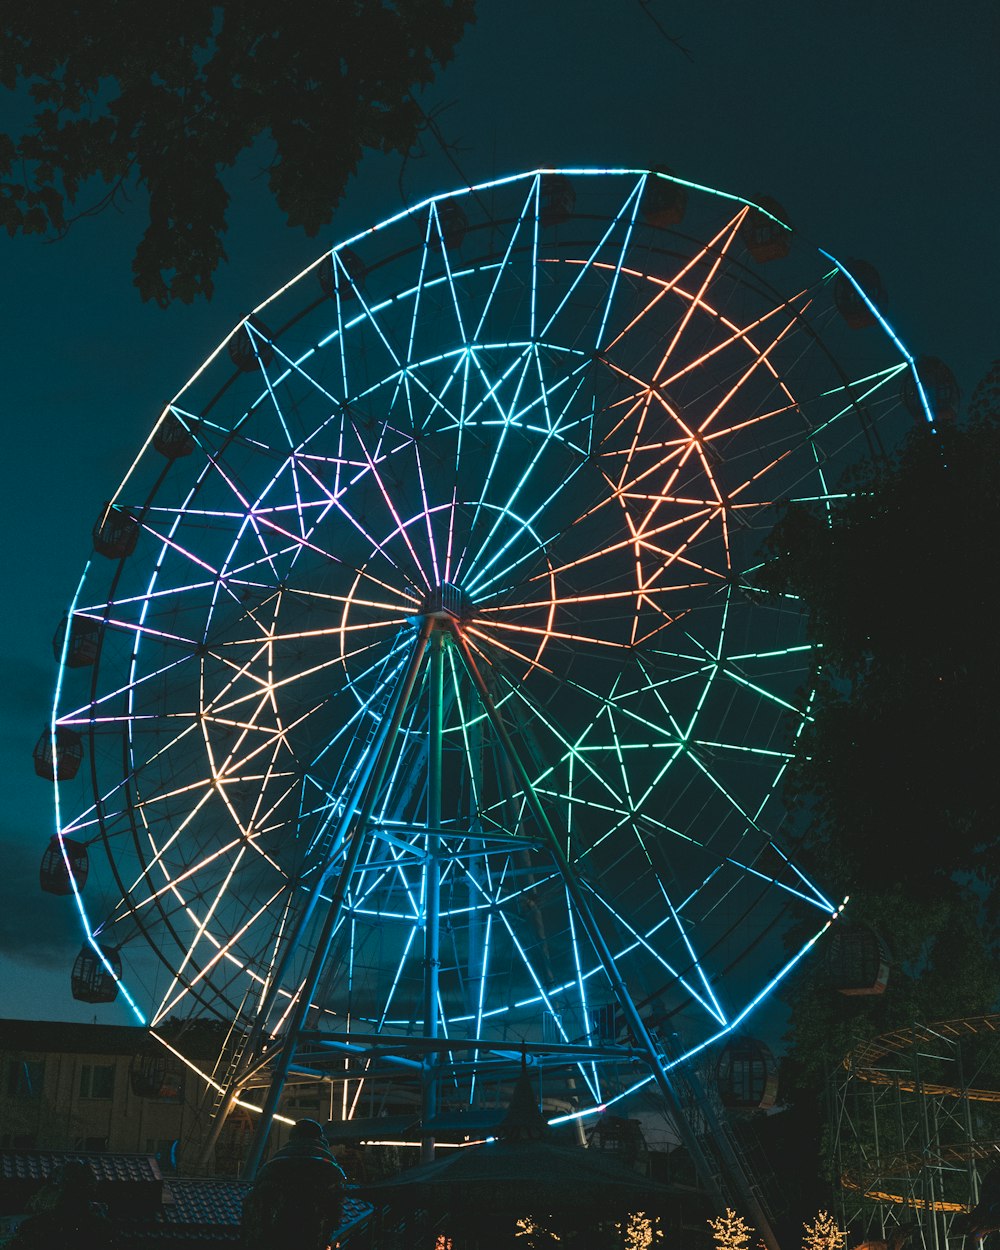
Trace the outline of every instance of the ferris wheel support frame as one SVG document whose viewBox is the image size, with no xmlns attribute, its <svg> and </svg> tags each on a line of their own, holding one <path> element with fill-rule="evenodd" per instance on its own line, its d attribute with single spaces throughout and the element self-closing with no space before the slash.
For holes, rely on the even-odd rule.
<svg viewBox="0 0 1000 1250">
<path fill-rule="evenodd" d="M 326 964 L 336 925 L 341 913 L 348 886 L 358 864 L 365 844 L 368 824 L 390 759 L 391 749 L 410 701 L 423 660 L 426 646 L 434 625 L 433 618 L 428 614 L 424 619 L 405 671 L 400 680 L 399 690 L 388 730 L 371 773 L 360 789 L 363 798 L 341 870 L 308 972 L 294 1004 L 253 1140 L 244 1165 L 244 1175 L 252 1180 L 259 1166 L 275 1112 L 294 1058 L 297 1037 L 305 1023 L 319 979 Z M 351 811 L 359 810 L 352 802 Z"/>
<path fill-rule="evenodd" d="M 265 1055 L 261 1044 L 268 1020 L 273 1010 L 289 965 L 305 934 L 333 868 L 338 850 L 346 845 L 351 823 L 383 755 L 398 729 L 395 718 L 385 717 L 373 740 L 367 760 L 362 766 L 338 820 L 338 828 L 331 840 L 326 864 L 320 866 L 306 901 L 285 941 L 257 1007 L 254 1020 L 245 1031 L 240 1060 L 232 1066 L 222 1086 L 201 1151 L 200 1168 L 209 1167 L 219 1137 L 227 1119 L 237 1102 L 241 1088 L 270 1062 L 270 1055 Z M 404 671 L 397 686 L 402 690 L 408 670 Z M 399 721 L 405 713 L 405 705 L 399 709 Z M 274 1111 L 266 1122 L 269 1129 Z M 420 654 L 418 640 L 414 654 Z M 293 1012 L 301 997 L 293 1005 Z M 297 1032 L 305 1021 L 304 1016 Z"/>
<path fill-rule="evenodd" d="M 640 1052 L 644 1055 L 673 1122 L 710 1197 L 721 1206 L 724 1201 L 720 1179 L 690 1124 L 665 1064 L 662 1050 L 654 1041 L 618 968 L 617 963 L 533 785 L 530 776 L 510 736 L 464 635 L 455 621 L 449 620 L 447 625 L 477 690 L 484 709 L 520 784 L 542 834 L 543 840 L 558 869 L 584 929 L 606 974 Z M 711 1116 L 709 1124 L 725 1177 L 751 1214 L 768 1250 L 779 1250 L 773 1230 L 756 1192 L 725 1135 Z M 694 1072 L 688 1075 L 689 1083 L 698 1084 Z"/>
<path fill-rule="evenodd" d="M 426 917 L 424 929 L 424 975 L 423 996 L 425 1037 L 433 1042 L 438 1036 L 438 1000 L 440 953 L 440 868 L 437 839 L 429 835 L 426 841 Z M 443 685 L 443 636 L 440 629 L 433 629 L 431 635 L 429 742 L 428 747 L 428 795 L 427 818 L 431 829 L 440 828 L 442 811 Z M 436 1052 L 430 1048 L 423 1060 L 421 1088 L 421 1124 L 426 1126 L 433 1114 L 436 1104 L 437 1086 L 435 1078 Z M 426 1132 L 421 1138 L 421 1163 L 432 1162 L 435 1155 L 435 1138 Z"/>
<path fill-rule="evenodd" d="M 412 685 L 406 690 L 406 680 L 412 668 L 414 682 L 420 666 L 414 659 L 422 654 L 419 637 L 411 653 L 410 662 L 397 683 L 398 698 L 403 700 L 396 716 L 384 718 L 365 763 L 361 768 L 338 820 L 338 829 L 331 840 L 326 864 L 320 866 L 306 902 L 283 945 L 267 986 L 261 996 L 254 1020 L 247 1028 L 240 1061 L 232 1066 L 222 1086 L 200 1154 L 200 1168 L 205 1169 L 210 1166 L 216 1145 L 230 1113 L 237 1104 L 241 1090 L 250 1079 L 262 1071 L 272 1060 L 272 1054 L 265 1054 L 261 1043 L 285 974 L 314 914 L 332 870 L 338 850 L 346 845 L 351 823 L 378 767 L 384 772 L 383 758 L 388 758 L 388 746 L 399 727 L 412 691 Z M 308 1007 L 325 962 L 320 961 L 308 995 L 302 990 L 292 1005 L 293 1022 L 301 1002 L 305 1004 L 295 1030 L 297 1037 L 305 1023 Z M 270 1114 L 261 1113 L 261 1124 L 266 1125 L 260 1150 L 262 1154 L 288 1069 L 286 1068 Z M 254 1172 L 261 1161 L 257 1156 L 253 1164 Z M 254 1156 L 254 1139 L 248 1159 Z"/>
<path fill-rule="evenodd" d="M 725 1202 L 724 1189 L 733 1191 L 752 1216 L 768 1250 L 779 1250 L 769 1219 L 745 1171 L 719 1126 L 708 1122 L 721 1169 L 714 1166 L 690 1122 L 671 1080 L 663 1049 L 654 1041 L 617 965 L 616 960 L 545 810 L 457 619 L 447 611 L 426 611 L 401 681 L 390 724 L 373 766 L 351 805 L 353 831 L 313 959 L 289 1017 L 243 1174 L 252 1180 L 261 1161 L 272 1124 L 322 974 L 352 878 L 367 840 L 366 833 L 416 681 L 430 651 L 430 695 L 429 699 L 427 845 L 423 999 L 425 1052 L 420 1068 L 422 1127 L 431 1120 L 436 1102 L 437 1012 L 440 868 L 432 831 L 440 825 L 443 715 L 443 649 L 446 634 L 453 642 L 541 835 L 540 841 L 552 860 L 624 1016 L 633 1040 L 632 1051 L 645 1059 L 671 1119 L 710 1198 L 720 1206 Z M 434 1133 L 421 1133 L 421 1160 L 433 1161 L 435 1148 Z M 483 1051 L 492 1048 L 482 1040 Z"/>
</svg>

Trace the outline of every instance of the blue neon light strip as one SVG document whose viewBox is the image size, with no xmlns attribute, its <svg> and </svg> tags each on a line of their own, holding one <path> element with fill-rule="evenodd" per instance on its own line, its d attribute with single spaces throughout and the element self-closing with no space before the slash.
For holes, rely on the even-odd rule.
<svg viewBox="0 0 1000 1250">
<path fill-rule="evenodd" d="M 934 426 L 934 418 L 913 357 L 897 335 L 882 313 L 847 267 L 823 248 L 817 248 L 819 252 L 834 264 L 847 279 L 890 339 L 904 358 L 912 371 L 921 406 L 928 424 Z"/>
<path fill-rule="evenodd" d="M 121 978 L 111 966 L 92 931 L 75 875 L 71 870 L 63 839 L 62 821 L 58 777 L 58 762 L 55 748 L 58 713 L 64 673 L 68 670 L 66 662 L 72 633 L 71 624 L 91 563 L 88 559 L 68 610 L 67 625 L 63 638 L 49 725 L 53 752 L 53 762 L 56 779 L 53 789 L 54 795 L 55 828 L 58 838 L 66 872 L 73 891 L 74 902 L 78 912 L 86 943 L 91 947 L 107 974 L 114 980 L 140 1025 L 147 1026 L 147 1019 Z"/>
</svg>

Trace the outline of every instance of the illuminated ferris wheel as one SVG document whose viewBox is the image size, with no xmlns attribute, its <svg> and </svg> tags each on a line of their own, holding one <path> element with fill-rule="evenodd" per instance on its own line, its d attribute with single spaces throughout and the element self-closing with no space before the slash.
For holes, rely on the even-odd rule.
<svg viewBox="0 0 1000 1250">
<path fill-rule="evenodd" d="M 785 850 L 780 783 L 808 717 L 817 664 L 796 603 L 764 588 L 762 544 L 788 500 L 827 510 L 849 467 L 878 453 L 886 422 L 898 432 L 900 383 L 913 364 L 879 313 L 873 275 L 801 243 L 772 201 L 756 205 L 655 172 L 582 170 L 523 174 L 422 203 L 335 248 L 250 315 L 173 399 L 94 529 L 94 548 L 60 640 L 61 669 L 51 734 L 40 746 L 43 767 L 59 778 L 56 868 L 81 901 L 90 935 L 77 969 L 81 997 L 123 994 L 155 1032 L 177 1017 L 212 1016 L 229 1024 L 227 1049 L 207 1076 L 232 1097 L 268 1059 L 272 1094 L 302 1054 L 339 1064 L 346 1116 L 374 1083 L 418 1075 L 425 1118 L 476 1102 L 491 1073 L 521 1048 L 570 1076 L 579 1114 L 591 1113 L 731 1031 L 795 962 L 774 938 L 785 918 L 807 916 L 818 934 L 838 908 Z M 653 1076 L 622 1064 L 638 1050 Z"/>
</svg>

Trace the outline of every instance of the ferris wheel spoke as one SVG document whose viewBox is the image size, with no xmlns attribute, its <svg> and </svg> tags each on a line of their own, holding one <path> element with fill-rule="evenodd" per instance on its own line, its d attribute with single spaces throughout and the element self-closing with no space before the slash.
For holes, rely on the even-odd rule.
<svg viewBox="0 0 1000 1250">
<path fill-rule="evenodd" d="M 731 353 L 735 348 L 748 349 L 754 354 L 757 350 L 752 335 L 776 320 L 785 317 L 790 317 L 787 329 L 793 329 L 797 320 L 803 316 L 811 301 L 806 300 L 811 291 L 807 288 L 800 291 L 745 323 L 739 324 L 719 314 L 719 322 L 723 333 L 719 341 L 706 348 L 702 353 L 683 363 L 676 371 L 661 378 L 657 384 L 660 388 L 668 391 L 690 375 L 710 364 L 722 353 Z"/>
<path fill-rule="evenodd" d="M 212 974 L 219 963 L 224 960 L 234 961 L 240 972 L 249 972 L 247 965 L 236 953 L 243 940 L 278 903 L 284 891 L 279 890 L 263 901 L 256 911 L 251 914 L 242 926 L 236 928 L 224 943 L 214 943 L 214 953 L 189 980 L 175 979 L 158 1005 L 151 1021 L 151 1027 L 155 1027 L 179 1007 L 185 998 L 195 994 L 196 988 Z"/>
<path fill-rule="evenodd" d="M 471 342 L 477 342 L 483 339 L 487 321 L 502 285 L 512 281 L 513 262 L 516 248 L 523 232 L 527 229 L 532 230 L 533 236 L 537 240 L 537 200 L 539 181 L 536 177 L 529 185 L 529 190 L 520 208 L 506 246 L 495 267 L 495 274 L 482 304 Z M 534 312 L 529 321 L 529 332 L 534 335 Z M 537 266 L 532 259 L 531 272 L 533 278 Z"/>
<path fill-rule="evenodd" d="M 443 420 L 444 428 L 459 427 L 462 422 L 460 411 L 448 396 L 458 386 L 474 350 L 471 346 L 429 359 L 422 358 L 408 365 L 392 378 L 376 382 L 368 391 L 361 394 L 360 399 L 373 400 L 383 392 L 391 380 L 392 393 L 383 413 L 391 416 L 401 410 L 406 419 L 406 428 L 397 430 L 383 417 L 379 426 L 381 440 L 391 432 L 400 435 L 400 446 L 412 447 L 415 436 L 429 432 L 434 420 Z M 446 367 L 443 381 L 436 381 L 436 372 Z M 427 406 L 424 412 L 417 403 L 418 398 Z"/>
<path fill-rule="evenodd" d="M 779 327 L 769 342 L 763 346 L 755 346 L 752 356 L 743 370 L 707 414 L 698 427 L 698 433 L 703 439 L 718 417 L 739 398 L 762 371 L 774 372 L 771 357 L 793 329 L 795 323 L 789 322 Z M 791 396 L 786 387 L 781 387 L 783 392 L 791 403 Z M 745 335 L 740 337 L 743 343 L 748 341 Z M 808 309 L 808 303 L 803 310 Z"/>
<path fill-rule="evenodd" d="M 447 287 L 450 297 L 450 306 L 455 318 L 457 335 L 460 342 L 465 342 L 467 338 L 462 313 L 461 304 L 456 287 L 452 268 L 449 244 L 439 216 L 436 201 L 432 201 L 429 212 L 428 229 L 425 239 L 423 264 L 431 244 L 431 231 L 433 230 L 436 234 L 447 281 Z"/>
<path fill-rule="evenodd" d="M 414 348 L 422 296 L 430 253 L 431 237 L 435 236 L 439 244 L 443 244 L 439 223 L 433 203 L 428 214 L 424 234 L 424 245 L 420 252 L 418 277 L 412 296 L 412 310 L 409 322 L 409 333 L 405 356 L 405 370 L 402 376 L 405 378 L 414 360 Z"/>
<path fill-rule="evenodd" d="M 696 265 L 707 262 L 707 269 L 697 287 L 693 289 L 688 299 L 688 304 L 674 333 L 652 377 L 654 383 L 658 382 L 669 364 L 691 322 L 696 310 L 703 310 L 711 315 L 714 311 L 706 300 L 707 293 L 712 286 L 731 246 L 736 239 L 748 209 L 744 206 L 716 235 L 696 259 Z M 689 272 L 694 276 L 694 265 Z M 673 289 L 680 289 L 676 282 Z"/>
<path fill-rule="evenodd" d="M 563 1041 L 569 1041 L 559 1021 L 559 1014 L 555 1007 L 550 994 L 545 987 L 542 978 L 517 934 L 506 911 L 502 910 L 498 913 L 508 937 L 537 995 L 535 999 L 529 998 L 521 1003 L 514 1003 L 513 1006 L 532 1005 L 537 1001 L 543 1004 L 548 1015 L 556 1024 Z M 557 989 L 562 989 L 561 984 Z"/>
<path fill-rule="evenodd" d="M 212 576 L 213 581 L 219 578 L 219 572 L 218 568 L 202 559 L 193 551 L 176 541 L 171 537 L 158 531 L 155 527 L 144 520 L 141 527 L 162 547 L 181 557 L 185 561 L 205 570 Z"/>
<path fill-rule="evenodd" d="M 412 562 L 412 571 L 425 590 L 430 590 L 431 583 L 409 535 L 409 528 L 402 518 L 393 500 L 378 466 L 362 443 L 362 450 L 379 493 L 394 524 L 394 534 L 398 534 L 402 539 Z"/>
<path fill-rule="evenodd" d="M 627 213 L 627 223 L 609 284 L 606 298 L 603 304 L 600 322 L 594 342 L 594 350 L 598 352 L 602 351 L 602 345 L 624 266 L 632 242 L 643 194 L 646 188 L 648 175 L 642 174 L 638 180 L 634 189 L 623 205 L 621 213 L 622 217 Z"/>
<path fill-rule="evenodd" d="M 654 876 L 673 926 L 689 959 L 689 967 L 695 971 L 710 1014 L 725 1028 L 727 1022 L 726 1015 L 713 989 L 711 980 L 707 974 L 702 960 L 697 953 L 689 926 L 682 920 L 660 875 L 654 871 Z M 641 841 L 641 831 L 637 821 L 634 829 L 636 837 Z M 646 851 L 650 866 L 653 867 L 653 861 Z M 697 1001 L 702 1001 L 700 994 Z"/>
<path fill-rule="evenodd" d="M 679 562 L 707 575 L 723 580 L 725 574 L 711 571 L 706 565 L 688 557 L 686 553 L 718 516 L 718 508 L 711 511 L 702 511 L 676 521 L 671 521 L 642 532 L 630 533 L 624 538 L 601 549 L 588 552 L 576 558 L 554 566 L 543 574 L 535 575 L 530 581 L 539 580 L 543 577 L 560 576 L 576 570 L 586 569 L 619 553 L 631 553 L 638 547 L 651 553 L 655 559 L 666 562 L 656 571 L 659 577 L 669 565 Z M 652 540 L 683 526 L 692 526 L 690 532 L 675 547 L 664 547 Z"/>
<path fill-rule="evenodd" d="M 470 589 L 477 586 L 479 594 L 488 593 L 491 586 L 500 579 L 509 577 L 522 565 L 537 558 L 537 551 L 548 546 L 552 538 L 537 535 L 534 528 L 536 521 L 544 518 L 564 494 L 572 496 L 572 484 L 585 468 L 584 461 L 577 461 L 549 494 L 528 515 L 520 516 L 515 510 L 516 502 L 540 473 L 552 439 L 550 433 L 539 446 L 531 461 L 524 467 L 503 501 L 478 508 L 471 528 L 474 532 L 475 522 L 482 513 L 493 512 L 493 520 L 484 529 L 474 553 L 463 552 L 463 564 L 468 556 L 468 570 L 466 581 Z M 534 546 L 507 564 L 500 563 L 512 548 L 519 543 L 523 544 L 527 536 L 534 540 Z M 508 536 L 497 541 L 495 550 L 491 552 L 491 544 L 512 521 L 515 527 Z M 487 582 L 482 581 L 492 570 L 493 576 Z"/>
<path fill-rule="evenodd" d="M 555 506 L 565 492 L 572 496 L 571 485 L 584 469 L 584 461 L 577 461 L 568 472 L 531 512 L 521 518 L 514 510 L 518 499 L 530 485 L 533 477 L 539 474 L 544 455 L 555 440 L 554 432 L 550 430 L 534 455 L 502 502 L 489 505 L 495 517 L 480 541 L 478 551 L 469 559 L 469 569 L 473 574 L 469 581 L 470 587 L 477 584 L 507 553 L 526 531 L 543 550 L 552 540 L 551 536 L 546 538 L 536 537 L 533 526 Z M 505 518 L 515 518 L 519 528 L 510 536 L 497 543 L 497 550 L 487 558 L 491 542 L 501 531 Z M 496 572 L 493 580 L 508 576 L 532 555 L 528 553 L 513 563 L 504 565 Z"/>
<path fill-rule="evenodd" d="M 573 986 L 578 1007 L 579 1016 L 585 1027 L 585 1043 L 588 1048 L 593 1048 L 594 1038 L 590 1024 L 592 1017 L 585 976 L 571 899 L 567 889 L 565 898 L 573 962 L 574 981 Z M 601 1085 L 597 1063 L 579 1064 L 578 1069 L 595 1099 L 601 1100 Z"/>
<path fill-rule="evenodd" d="M 854 395 L 845 406 L 813 425 L 802 441 L 808 443 L 810 451 L 815 451 L 818 440 L 830 427 L 840 428 L 844 420 L 858 405 L 863 404 L 882 389 L 903 370 L 898 368 L 886 371 L 874 378 L 866 378 L 855 384 L 846 384 L 835 392 L 828 392 L 822 399 L 841 392 Z M 817 469 L 817 474 L 824 486 L 824 493 L 818 497 L 820 501 L 837 497 L 834 492 L 825 486 L 825 476 L 820 465 Z M 860 431 L 851 441 L 860 442 L 865 435 Z M 866 388 L 856 392 L 854 387 Z"/>
<path fill-rule="evenodd" d="M 475 531 L 481 509 L 486 505 L 495 476 L 505 460 L 506 444 L 516 423 L 516 398 L 520 385 L 517 379 L 522 378 L 528 367 L 531 347 L 530 342 L 516 345 L 510 361 L 496 377 L 491 377 L 484 368 L 478 351 L 470 351 L 470 358 L 482 387 L 482 395 L 465 413 L 464 422 L 467 426 L 472 421 L 484 426 L 493 421 L 498 425 L 499 433 L 489 463 L 481 477 L 478 499 L 474 507 L 470 528 Z M 500 391 L 514 377 L 515 401 L 507 405 L 502 401 Z"/>
<path fill-rule="evenodd" d="M 397 372 L 403 368 L 401 354 L 388 338 L 376 313 L 382 311 L 382 306 L 370 306 L 362 290 L 355 286 L 355 292 L 360 310 L 359 316 L 353 319 L 351 325 L 362 323 L 368 328 L 374 331 L 377 341 L 388 355 L 391 369 Z M 344 394 L 350 396 L 352 389 L 347 383 L 345 366 L 345 377 Z M 368 360 L 369 368 L 374 367 L 374 362 Z"/>
<path fill-rule="evenodd" d="M 212 590 L 216 583 L 216 579 L 162 586 L 157 589 L 150 589 L 142 593 L 117 595 L 99 604 L 80 605 L 74 612 L 74 617 L 82 617 L 113 629 L 119 626 L 136 630 L 144 628 L 142 621 L 136 620 L 108 618 L 111 610 L 123 612 L 130 608 L 135 608 L 140 612 L 157 606 L 176 597 L 192 597 Z"/>
<path fill-rule="evenodd" d="M 197 986 L 214 967 L 228 956 L 233 958 L 228 948 L 206 930 L 212 911 L 200 923 L 192 916 L 192 920 L 196 925 L 196 933 L 183 955 L 178 969 L 167 988 L 161 1008 L 157 1015 L 158 1019 L 190 994 L 195 994 Z M 197 948 L 203 944 L 207 949 L 208 959 L 205 964 L 198 964 L 199 953 Z M 186 973 L 190 966 L 194 975 Z"/>
<path fill-rule="evenodd" d="M 55 724 L 65 726 L 89 726 L 99 733 L 103 727 L 112 728 L 116 726 L 152 723 L 159 725 L 162 717 L 153 713 L 139 713 L 132 711 L 114 712 L 101 716 L 96 713 L 106 708 L 115 708 L 121 705 L 122 697 L 131 693 L 146 685 L 159 685 L 163 678 L 174 675 L 176 670 L 185 664 L 189 657 L 163 666 L 156 670 L 102 695 L 96 701 L 68 710 L 59 717 Z"/>
<path fill-rule="evenodd" d="M 839 385 L 823 391 L 816 395 L 813 402 L 823 399 L 845 398 L 849 401 L 847 405 L 838 409 L 834 416 L 844 417 L 850 412 L 853 405 L 864 401 L 906 372 L 908 367 L 905 361 L 854 379 L 842 381 Z"/>
<path fill-rule="evenodd" d="M 684 951 L 690 964 L 686 972 L 661 954 L 650 939 L 651 935 L 645 935 L 630 923 L 618 908 L 588 881 L 586 887 L 591 896 L 597 899 L 604 909 L 632 940 L 615 949 L 615 959 L 624 960 L 639 949 L 653 959 L 667 977 L 676 980 L 692 1002 L 696 1004 L 716 1023 L 725 1026 L 727 1021 L 700 963 L 688 942 L 684 939 Z M 671 918 L 683 936 L 683 925 L 667 900 Z M 698 980 L 702 982 L 702 990 L 697 989 L 688 976 L 691 970 L 695 971 Z M 658 927 L 662 927 L 667 921 L 663 920 Z"/>
<path fill-rule="evenodd" d="M 601 770 L 598 764 L 590 760 L 586 741 L 596 733 L 597 715 L 593 716 L 581 730 L 579 736 L 573 740 L 569 739 L 553 718 L 548 717 L 542 709 L 526 698 L 523 689 L 519 687 L 511 692 L 526 706 L 526 712 L 542 724 L 557 746 L 559 754 L 548 766 L 537 770 L 533 781 L 536 786 L 543 786 L 556 769 L 572 763 L 581 768 L 592 782 L 596 782 L 598 788 L 611 806 L 606 810 L 617 810 L 621 803 L 620 795 L 613 789 L 610 776 Z M 602 707 L 604 700 L 597 700 Z"/>
<path fill-rule="evenodd" d="M 627 702 L 636 698 L 637 691 L 633 690 L 611 693 L 603 693 L 577 680 L 568 677 L 563 682 L 568 688 L 585 697 L 592 706 L 595 720 L 600 715 L 617 715 L 633 729 L 653 734 L 651 741 L 658 746 L 674 745 L 675 740 L 683 737 L 673 720 L 672 714 L 661 696 L 659 700 L 660 715 L 665 715 L 670 728 L 666 728 L 660 716 L 631 710 Z M 544 720 L 545 711 L 531 702 L 532 714 Z M 528 703 L 524 690 L 519 688 L 515 693 L 520 700 Z M 556 724 L 552 721 L 548 723 L 553 732 L 558 732 Z M 588 722 L 588 733 L 594 722 Z"/>
<path fill-rule="evenodd" d="M 389 1015 L 414 942 L 420 931 L 419 925 L 411 925 L 408 930 L 403 949 L 398 962 L 383 1006 L 378 1017 L 375 1029 L 376 1034 L 381 1033 L 385 1028 L 389 1020 Z"/>
<path fill-rule="evenodd" d="M 342 380 L 342 391 L 346 396 L 349 392 L 347 354 L 345 350 L 345 327 L 352 320 L 348 314 L 348 301 L 360 303 L 362 299 L 362 292 L 344 261 L 344 257 L 340 250 L 336 248 L 330 252 L 331 274 L 334 286 L 334 300 L 336 327 L 333 335 L 320 343 L 320 347 L 329 346 L 334 340 L 337 346 L 336 357 Z"/>
<path fill-rule="evenodd" d="M 517 624 L 513 622 L 503 622 L 503 628 L 512 633 L 547 640 L 553 639 L 564 642 L 579 642 L 600 647 L 604 646 L 619 649 L 626 649 L 629 644 L 611 639 L 601 639 L 587 634 L 549 628 L 543 628 Z"/>
<path fill-rule="evenodd" d="M 267 367 L 262 363 L 261 370 L 268 397 L 282 436 L 282 442 L 291 452 L 298 445 L 299 439 L 293 433 L 289 424 L 289 416 L 296 410 L 297 406 L 289 394 L 289 412 L 287 416 L 283 400 L 279 395 L 279 388 L 288 389 L 289 380 L 293 377 L 303 380 L 318 390 L 326 400 L 336 405 L 338 401 L 321 387 L 298 363 L 287 356 L 276 344 L 269 344 L 281 371 L 273 380 Z"/>
<path fill-rule="evenodd" d="M 642 184 L 641 178 L 614 214 L 609 224 L 600 236 L 587 257 L 578 262 L 578 270 L 570 281 L 555 307 L 542 324 L 538 333 L 542 339 L 549 337 L 555 325 L 572 300 L 580 285 L 598 263 L 598 257 L 607 250 L 616 233 L 624 234 L 625 238 L 619 249 L 619 254 L 624 255 L 634 222 Z M 542 257 L 539 263 L 544 266 L 553 263 Z M 622 266 L 619 258 L 616 267 Z"/>
<path fill-rule="evenodd" d="M 727 787 L 715 774 L 698 752 L 693 751 L 689 746 L 684 752 L 684 759 L 705 776 L 715 791 L 745 824 L 757 834 L 765 836 L 751 813 L 740 801 L 735 795 L 731 786 Z"/>
<path fill-rule="evenodd" d="M 705 297 L 739 231 L 746 211 L 743 207 L 734 218 L 728 220 L 700 250 L 683 263 L 679 270 L 668 278 L 655 277 L 647 279 L 655 292 L 645 306 L 640 309 L 624 329 L 608 344 L 603 353 L 605 357 L 637 331 L 641 323 L 667 295 L 676 294 L 682 296 L 687 306 L 652 377 L 654 383 L 660 381 L 660 376 L 680 344 L 684 332 L 697 308 L 702 308 L 711 315 L 713 311 L 705 301 Z M 699 268 L 707 264 L 707 270 L 701 278 L 700 285 L 689 289 L 680 285 L 683 279 L 695 276 Z M 646 279 L 647 275 L 635 269 L 625 269 L 628 276 Z"/>
<path fill-rule="evenodd" d="M 423 506 L 423 518 L 433 573 L 433 586 L 441 585 L 443 559 L 439 559 L 438 544 L 434 529 L 433 522 L 436 515 L 441 514 L 450 520 L 454 517 L 452 509 L 445 505 L 441 508 L 436 508 L 431 505 L 427 478 L 419 446 L 414 444 L 414 456 L 418 485 Z"/>
</svg>

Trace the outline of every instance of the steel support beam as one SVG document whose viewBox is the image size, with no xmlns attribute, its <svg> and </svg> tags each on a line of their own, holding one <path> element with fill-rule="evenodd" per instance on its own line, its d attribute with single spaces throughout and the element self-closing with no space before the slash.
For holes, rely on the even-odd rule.
<svg viewBox="0 0 1000 1250">
<path fill-rule="evenodd" d="M 688 1121 L 659 1049 L 651 1037 L 619 970 L 616 961 L 532 783 L 530 777 L 479 669 L 474 656 L 457 622 L 449 622 L 448 626 L 479 695 L 480 701 L 516 777 L 553 860 L 557 866 L 581 923 L 603 968 L 640 1051 L 644 1054 L 679 1134 L 711 1199 L 721 1208 L 725 1200 L 717 1175 Z M 730 1184 L 745 1204 L 769 1250 L 779 1250 L 773 1231 L 753 1188 L 725 1138 L 721 1133 L 715 1143 Z"/>
<path fill-rule="evenodd" d="M 261 1160 L 274 1115 L 290 1068 L 293 1062 L 299 1033 L 304 1026 L 315 990 L 328 958 L 333 939 L 350 883 L 370 834 L 370 821 L 391 757 L 391 751 L 412 697 L 434 622 L 429 616 L 423 620 L 402 680 L 389 725 L 370 775 L 341 869 L 308 972 L 296 998 L 274 1067 L 270 1084 L 254 1138 L 244 1165 L 244 1178 L 253 1179 Z"/>
</svg>

